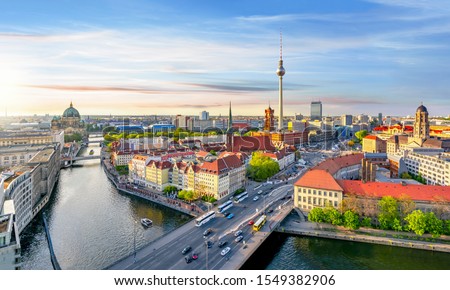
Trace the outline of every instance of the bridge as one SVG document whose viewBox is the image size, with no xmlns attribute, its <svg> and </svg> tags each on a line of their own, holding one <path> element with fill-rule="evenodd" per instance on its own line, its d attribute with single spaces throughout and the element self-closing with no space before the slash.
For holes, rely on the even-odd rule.
<svg viewBox="0 0 450 290">
<path fill-rule="evenodd" d="M 222 214 L 216 213 L 216 218 L 199 227 L 195 226 L 195 220 L 189 222 L 159 238 L 147 245 L 139 249 L 135 249 L 134 253 L 105 268 L 116 270 L 127 269 L 184 269 L 188 270 L 213 269 L 239 269 L 273 231 L 278 227 L 281 222 L 292 210 L 292 202 L 291 198 L 293 188 L 292 184 L 287 184 L 274 189 L 267 185 L 248 189 L 249 197 L 243 201 L 235 204 L 228 211 L 236 216 L 230 220 Z M 266 214 L 267 220 L 264 226 L 258 231 L 253 231 L 249 221 L 255 221 L 262 213 Z M 192 247 L 192 251 L 185 255 L 190 255 L 194 252 L 198 254 L 199 259 L 186 264 L 185 257 L 181 252 L 187 246 Z M 243 240 L 239 242 L 235 241 L 235 232 L 242 230 Z M 226 247 L 230 247 L 230 251 L 223 256 L 220 252 Z M 207 237 L 203 236 L 204 231 L 209 228 L 213 231 Z M 225 246 L 219 248 L 219 242 L 227 242 Z M 264 191 L 260 195 L 256 194 L 260 190 Z M 210 248 L 206 245 L 207 240 L 210 244 Z M 147 230 L 152 232 L 152 227 Z M 128 238 L 132 241 L 133 237 Z"/>
</svg>

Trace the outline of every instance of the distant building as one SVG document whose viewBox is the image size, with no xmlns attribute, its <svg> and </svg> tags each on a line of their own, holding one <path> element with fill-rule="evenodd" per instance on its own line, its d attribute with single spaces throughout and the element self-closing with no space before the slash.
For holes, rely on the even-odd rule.
<svg viewBox="0 0 450 290">
<path fill-rule="evenodd" d="M 76 133 L 85 134 L 84 122 L 80 120 L 82 119 L 79 112 L 75 107 L 74 109 L 73 105 L 71 101 L 69 108 L 64 111 L 62 116 L 56 116 L 52 119 L 51 124 L 51 130 L 59 130 L 63 129 L 65 132 L 65 134 L 71 134 Z"/>
<path fill-rule="evenodd" d="M 373 135 L 369 135 L 362 139 L 362 150 L 363 152 L 372 153 L 386 153 L 386 140 L 383 140 Z"/>
<path fill-rule="evenodd" d="M 383 118 L 382 113 L 379 113 L 378 116 L 378 124 L 379 126 L 383 125 Z"/>
<path fill-rule="evenodd" d="M 27 145 L 33 145 L 50 144 L 54 142 L 54 138 L 51 132 L 47 130 L 39 130 L 19 131 L 4 131 L 0 132 L 0 147 L 3 146 Z"/>
<path fill-rule="evenodd" d="M 304 116 L 300 113 L 295 113 L 294 119 L 297 121 L 302 121 L 304 118 Z"/>
<path fill-rule="evenodd" d="M 264 129 L 266 131 L 273 131 L 275 130 L 274 123 L 274 110 L 269 106 L 265 111 Z"/>
<path fill-rule="evenodd" d="M 342 115 L 341 118 L 341 125 L 344 126 L 351 126 L 353 123 L 353 116 L 351 115 Z"/>
<path fill-rule="evenodd" d="M 201 111 L 203 112 L 200 112 L 199 116 L 199 120 L 209 120 L 209 112 L 205 111 Z"/>
<path fill-rule="evenodd" d="M 322 102 L 320 101 L 315 101 L 311 102 L 311 110 L 310 119 L 311 121 L 320 120 L 318 121 L 322 120 Z"/>
</svg>

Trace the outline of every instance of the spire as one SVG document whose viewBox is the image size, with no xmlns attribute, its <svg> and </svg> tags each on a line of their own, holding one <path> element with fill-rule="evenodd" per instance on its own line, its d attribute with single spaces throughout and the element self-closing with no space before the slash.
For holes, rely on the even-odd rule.
<svg viewBox="0 0 450 290">
<path fill-rule="evenodd" d="M 280 28 L 280 60 L 282 60 L 282 32 Z"/>
<path fill-rule="evenodd" d="M 72 100 L 70 103 L 70 107 L 72 108 L 73 107 Z"/>
<path fill-rule="evenodd" d="M 229 107 L 229 113 L 228 126 L 228 130 L 231 130 L 232 128 L 232 111 L 231 106 L 231 102 L 230 100 Z"/>
</svg>

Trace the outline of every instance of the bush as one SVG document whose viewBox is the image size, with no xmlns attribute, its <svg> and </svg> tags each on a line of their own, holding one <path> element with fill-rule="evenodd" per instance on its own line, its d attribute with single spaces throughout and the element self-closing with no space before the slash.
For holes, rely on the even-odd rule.
<svg viewBox="0 0 450 290">
<path fill-rule="evenodd" d="M 353 230 L 358 229 L 360 225 L 359 220 L 359 215 L 349 210 L 348 210 L 344 213 L 343 218 L 343 222 L 345 227 Z"/>
<path fill-rule="evenodd" d="M 366 217 L 362 219 L 361 224 L 362 227 L 371 227 L 372 223 L 371 224 L 372 220 L 370 217 Z"/>
</svg>

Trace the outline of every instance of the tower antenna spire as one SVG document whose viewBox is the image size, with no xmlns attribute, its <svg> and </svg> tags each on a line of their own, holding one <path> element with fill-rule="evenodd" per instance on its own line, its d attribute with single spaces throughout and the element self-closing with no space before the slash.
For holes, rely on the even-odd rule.
<svg viewBox="0 0 450 290">
<path fill-rule="evenodd" d="M 282 60 L 282 31 L 280 27 L 280 60 Z"/>
</svg>

